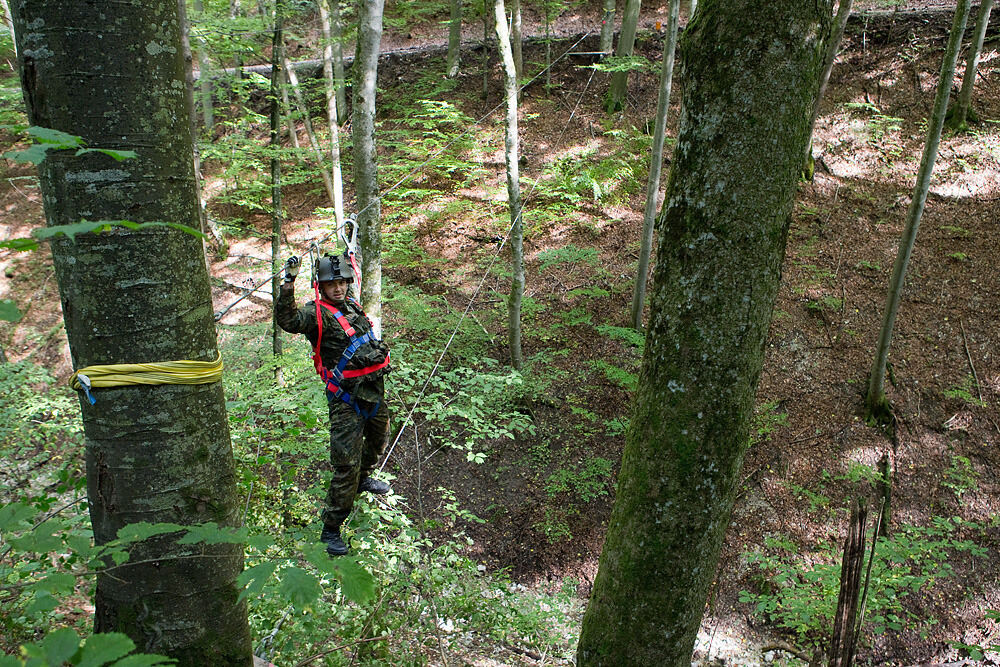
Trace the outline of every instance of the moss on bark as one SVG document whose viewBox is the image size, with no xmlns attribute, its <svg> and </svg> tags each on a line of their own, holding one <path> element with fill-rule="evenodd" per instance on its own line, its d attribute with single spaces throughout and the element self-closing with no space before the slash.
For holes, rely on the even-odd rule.
<svg viewBox="0 0 1000 667">
<path fill-rule="evenodd" d="M 811 109 L 818 90 L 832 10 L 828 2 L 815 3 L 706 0 L 682 39 L 683 114 L 663 208 L 658 223 L 659 238 L 646 349 L 607 538 L 581 634 L 578 656 L 579 665 L 687 665 L 690 657 L 736 493 L 763 356 L 763 348 L 777 290 L 794 193 L 809 132 Z"/>
</svg>

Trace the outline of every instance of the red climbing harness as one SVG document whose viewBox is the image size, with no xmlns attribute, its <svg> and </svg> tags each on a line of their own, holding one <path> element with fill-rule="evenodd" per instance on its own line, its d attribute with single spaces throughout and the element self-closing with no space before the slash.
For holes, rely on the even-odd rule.
<svg viewBox="0 0 1000 667">
<path fill-rule="evenodd" d="M 315 301 L 318 332 L 313 354 L 314 367 L 326 385 L 326 389 L 335 398 L 339 398 L 353 407 L 357 413 L 368 420 L 378 411 L 378 403 L 370 414 L 365 414 L 358 405 L 354 397 L 340 386 L 341 380 L 365 376 L 387 367 L 390 362 L 390 356 L 387 350 L 384 361 L 358 369 L 346 369 L 347 365 L 361 346 L 367 343 L 375 343 L 379 342 L 372 329 L 359 336 L 343 313 L 333 305 L 320 299 L 318 284 L 317 284 Z M 349 339 L 349 343 L 342 354 L 335 368 L 329 369 L 324 365 L 320 353 L 323 331 L 322 309 L 325 309 L 333 315 Z"/>
</svg>

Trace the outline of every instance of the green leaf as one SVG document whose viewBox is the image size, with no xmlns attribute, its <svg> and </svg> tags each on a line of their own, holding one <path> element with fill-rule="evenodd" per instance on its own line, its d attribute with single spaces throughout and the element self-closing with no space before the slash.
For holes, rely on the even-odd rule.
<svg viewBox="0 0 1000 667">
<path fill-rule="evenodd" d="M 244 587 L 239 596 L 239 600 L 252 596 L 256 597 L 261 594 L 265 585 L 274 572 L 277 566 L 277 562 L 271 561 L 266 561 L 243 571 L 237 578 L 237 582 Z"/>
<path fill-rule="evenodd" d="M 38 513 L 38 509 L 24 503 L 11 503 L 0 508 L 0 531 L 6 532 L 15 529 L 18 524 L 28 522 Z"/>
<path fill-rule="evenodd" d="M 128 524 L 119 529 L 117 537 L 118 541 L 126 543 L 138 542 L 153 537 L 165 534 L 177 532 L 186 531 L 189 527 L 172 523 L 158 523 L 154 524 L 146 522 L 137 522 L 139 523 Z"/>
<path fill-rule="evenodd" d="M 129 637 L 121 633 L 106 633 L 93 635 L 87 638 L 78 661 L 75 667 L 101 667 L 107 663 L 114 661 L 126 655 L 135 649 L 135 644 Z"/>
<path fill-rule="evenodd" d="M 0 248 L 8 248 L 17 251 L 32 251 L 38 249 L 39 244 L 35 239 L 27 238 L 20 238 L 0 241 Z"/>
<path fill-rule="evenodd" d="M 101 153 L 113 158 L 117 161 L 123 161 L 123 160 L 137 157 L 137 153 L 129 150 L 120 150 L 96 148 L 81 148 L 76 153 L 76 155 L 80 155 L 90 153 Z"/>
<path fill-rule="evenodd" d="M 333 562 L 345 596 L 350 600 L 362 604 L 372 599 L 375 594 L 375 579 L 368 571 L 355 560 L 341 558 Z"/>
<path fill-rule="evenodd" d="M 76 582 L 76 578 L 71 574 L 64 572 L 54 572 L 31 584 L 30 589 L 37 591 L 43 591 L 55 595 L 65 595 L 73 592 Z"/>
<path fill-rule="evenodd" d="M 247 528 L 234 529 L 230 528 L 220 528 L 215 522 L 209 522 L 204 524 L 187 527 L 187 533 L 176 542 L 183 545 L 200 543 L 209 544 L 243 544 L 246 540 Z"/>
<path fill-rule="evenodd" d="M 33 235 L 39 239 L 47 239 L 61 234 L 67 236 L 73 243 L 77 234 L 87 233 L 104 228 L 109 227 L 110 223 L 106 221 L 82 221 L 76 224 L 53 226 L 34 230 Z"/>
<path fill-rule="evenodd" d="M 24 662 L 12 656 L 4 655 L 0 655 L 0 667 L 24 667 Z"/>
<path fill-rule="evenodd" d="M 61 665 L 76 653 L 80 644 L 80 638 L 72 628 L 61 628 L 46 635 L 40 644 L 46 658 L 51 665 Z"/>
<path fill-rule="evenodd" d="M 299 611 L 317 600 L 322 593 L 319 582 L 315 576 L 298 567 L 293 566 L 281 571 L 282 578 L 279 592 L 283 598 L 287 600 Z"/>
<path fill-rule="evenodd" d="M 10 151 L 3 153 L 3 157 L 18 163 L 24 164 L 28 163 L 36 165 L 40 164 L 46 158 L 47 151 L 52 147 L 38 144 L 34 144 L 25 149 Z"/>
<path fill-rule="evenodd" d="M 25 608 L 25 614 L 29 616 L 50 611 L 58 606 L 59 601 L 50 594 L 44 591 L 40 591 L 35 596 L 31 603 Z"/>
<path fill-rule="evenodd" d="M 53 129 L 35 126 L 27 127 L 27 133 L 41 143 L 46 144 L 59 149 L 80 147 L 86 145 L 81 137 Z"/>
</svg>

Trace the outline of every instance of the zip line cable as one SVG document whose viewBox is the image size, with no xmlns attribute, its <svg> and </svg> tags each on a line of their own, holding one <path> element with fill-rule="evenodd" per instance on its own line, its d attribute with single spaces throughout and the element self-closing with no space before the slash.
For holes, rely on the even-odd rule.
<svg viewBox="0 0 1000 667">
<path fill-rule="evenodd" d="M 379 471 L 383 470 L 424 395 L 429 385 L 458 332 L 489 275 L 504 246 L 509 239 L 515 224 L 523 219 L 523 213 L 541 177 L 539 174 L 531 184 L 520 206 L 517 216 L 511 223 L 505 236 L 500 243 L 470 300 L 439 356 L 413 404 L 393 442 L 385 455 Z M 558 145 L 575 116 L 577 111 L 593 80 L 597 70 L 593 70 L 590 77 L 562 131 L 554 143 Z"/>
<path fill-rule="evenodd" d="M 470 134 L 484 121 L 492 115 L 507 102 L 504 100 L 486 113 L 479 119 L 470 125 L 466 131 L 458 135 L 421 163 L 405 174 L 386 190 L 378 195 L 375 200 L 354 214 L 355 219 L 384 197 L 398 188 L 439 157 L 453 145 Z M 214 318 L 216 322 L 220 321 L 233 307 L 261 289 L 265 285 L 283 272 L 282 267 L 251 287 L 246 292 L 223 309 L 215 313 Z M 573 51 L 573 49 L 594 32 L 593 28 L 586 33 L 555 60 L 526 83 L 518 90 L 519 94 Z M 328 241 L 339 232 L 335 229 L 317 241 L 312 242 L 320 245 Z"/>
</svg>

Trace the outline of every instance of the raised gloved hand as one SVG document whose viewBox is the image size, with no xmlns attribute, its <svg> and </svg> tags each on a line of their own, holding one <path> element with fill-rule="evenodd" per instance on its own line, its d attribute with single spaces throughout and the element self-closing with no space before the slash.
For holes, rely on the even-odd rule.
<svg viewBox="0 0 1000 667">
<path fill-rule="evenodd" d="M 301 259 L 296 256 L 291 256 L 286 262 L 284 266 L 285 276 L 284 283 L 292 283 L 298 274 L 301 266 Z"/>
</svg>

